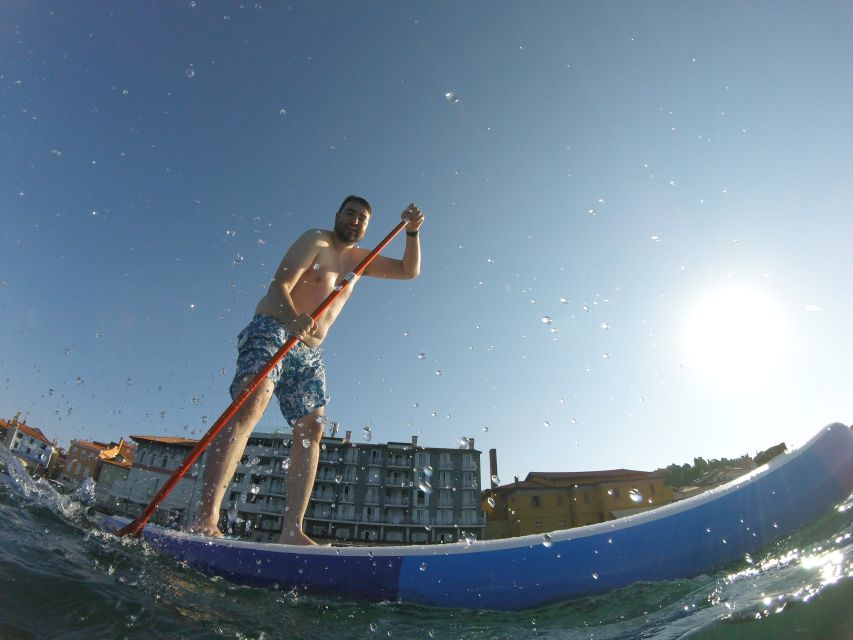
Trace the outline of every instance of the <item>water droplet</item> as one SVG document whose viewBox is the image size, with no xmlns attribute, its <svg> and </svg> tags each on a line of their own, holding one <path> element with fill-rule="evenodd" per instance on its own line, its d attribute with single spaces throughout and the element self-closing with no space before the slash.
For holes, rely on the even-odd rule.
<svg viewBox="0 0 853 640">
<path fill-rule="evenodd" d="M 319 271 L 320 267 L 319 263 L 315 263 L 312 267 L 313 270 L 318 271 Z"/>
<path fill-rule="evenodd" d="M 636 503 L 642 502 L 643 497 L 638 489 L 632 488 L 629 492 L 629 496 L 630 500 Z"/>
<path fill-rule="evenodd" d="M 194 67 L 192 64 L 185 70 L 185 74 L 187 78 L 192 78 L 195 76 L 196 72 Z"/>
<path fill-rule="evenodd" d="M 290 466 L 290 458 L 286 458 L 282 460 L 281 465 L 281 466 L 283 470 L 287 470 Z"/>
<path fill-rule="evenodd" d="M 368 442 L 372 440 L 372 436 L 371 427 L 369 426 L 364 426 L 362 436 L 364 440 Z"/>
<path fill-rule="evenodd" d="M 411 332 L 409 331 L 404 331 L 403 334 L 404 337 L 408 337 L 411 336 Z"/>
<path fill-rule="evenodd" d="M 602 358 L 605 359 L 610 359 L 610 354 L 605 352 L 605 353 L 602 354 Z"/>
<path fill-rule="evenodd" d="M 439 369 L 440 370 L 436 370 L 435 373 L 437 376 L 441 376 L 443 372 L 443 371 Z"/>
<path fill-rule="evenodd" d="M 431 478 L 433 474 L 433 471 L 432 466 L 428 465 L 423 468 L 423 473 L 425 477 L 430 478 Z"/>
<path fill-rule="evenodd" d="M 477 539 L 476 535 L 472 532 L 464 532 L 464 538 L 465 542 L 468 547 L 472 546 Z"/>
<path fill-rule="evenodd" d="M 660 242 L 661 238 L 659 236 L 655 235 L 651 235 L 649 239 L 656 242 Z"/>
<path fill-rule="evenodd" d="M 482 429 L 484 432 L 488 432 L 489 431 L 489 427 L 487 426 L 483 426 Z"/>
<path fill-rule="evenodd" d="M 239 266 L 244 261 L 244 257 L 240 254 L 238 253 L 235 258 L 234 257 L 233 263 L 235 266 Z"/>
<path fill-rule="evenodd" d="M 342 482 L 343 478 L 342 474 L 337 474 L 334 479 L 336 484 L 340 484 Z"/>
<path fill-rule="evenodd" d="M 492 476 L 491 474 L 491 481 L 496 485 L 500 485 L 500 479 L 498 475 L 497 474 L 493 474 Z"/>
<path fill-rule="evenodd" d="M 549 428 L 551 425 L 550 421 L 545 420 L 543 424 L 545 428 Z"/>
<path fill-rule="evenodd" d="M 552 324 L 553 321 L 551 317 L 547 316 L 543 316 L 541 320 L 544 324 L 548 325 Z"/>
<path fill-rule="evenodd" d="M 425 479 L 419 480 L 418 486 L 419 490 L 426 494 L 430 494 L 432 490 L 432 487 L 429 481 Z"/>
<path fill-rule="evenodd" d="M 426 562 L 422 562 L 419 567 L 420 571 L 423 572 L 427 570 L 427 564 Z"/>
<path fill-rule="evenodd" d="M 490 508 L 494 508 L 496 503 L 495 502 L 494 498 L 490 496 L 487 500 L 487 502 Z"/>
<path fill-rule="evenodd" d="M 254 494 L 252 495 L 256 495 L 259 493 L 260 489 L 259 485 L 252 485 L 250 488 L 250 493 Z"/>
<path fill-rule="evenodd" d="M 208 421 L 208 416 L 202 416 L 201 420 L 203 424 L 206 424 Z"/>
<path fill-rule="evenodd" d="M 420 352 L 417 357 L 419 358 L 417 359 L 424 359 L 426 358 L 426 354 L 424 352 Z"/>
<path fill-rule="evenodd" d="M 570 303 L 570 299 L 563 297 L 560 298 L 560 303 L 563 304 L 568 304 Z"/>
<path fill-rule="evenodd" d="M 457 104 L 461 99 L 456 93 L 452 91 L 447 91 L 445 95 L 446 100 L 452 104 Z"/>
<path fill-rule="evenodd" d="M 236 522 L 238 513 L 237 509 L 236 504 L 232 504 L 229 508 L 227 512 L 227 516 L 229 524 Z"/>
<path fill-rule="evenodd" d="M 279 114 L 282 116 L 286 115 L 286 110 L 287 109 L 283 108 L 281 110 L 280 108 Z"/>
<path fill-rule="evenodd" d="M 546 533 L 543 537 L 542 543 L 544 547 L 549 548 L 553 546 L 553 543 L 552 538 L 550 534 Z"/>
<path fill-rule="evenodd" d="M 592 575 L 592 576 L 594 580 L 598 580 L 599 578 L 599 576 L 597 572 L 593 572 Z"/>
<path fill-rule="evenodd" d="M 605 323 L 607 322 L 601 324 L 601 329 L 607 331 L 611 328 L 610 327 L 609 323 Z"/>
<path fill-rule="evenodd" d="M 59 149 L 54 148 L 54 149 L 51 150 L 51 155 L 56 158 L 61 157 L 62 153 Z"/>
</svg>

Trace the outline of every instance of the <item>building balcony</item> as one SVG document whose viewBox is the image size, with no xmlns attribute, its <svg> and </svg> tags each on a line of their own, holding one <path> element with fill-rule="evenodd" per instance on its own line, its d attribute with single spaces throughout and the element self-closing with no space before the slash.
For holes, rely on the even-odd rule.
<svg viewBox="0 0 853 640">
<path fill-rule="evenodd" d="M 410 502 L 408 498 L 404 496 L 393 496 L 391 497 L 386 497 L 383 504 L 387 507 L 393 506 L 408 507 Z"/>
</svg>

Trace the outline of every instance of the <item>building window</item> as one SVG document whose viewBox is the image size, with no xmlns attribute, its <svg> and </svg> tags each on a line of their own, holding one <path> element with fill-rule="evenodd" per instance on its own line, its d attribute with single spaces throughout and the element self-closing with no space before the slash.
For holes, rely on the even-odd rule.
<svg viewBox="0 0 853 640">
<path fill-rule="evenodd" d="M 533 495 L 535 496 L 531 496 L 531 506 L 536 508 L 541 507 L 541 501 L 540 496 L 539 496 Z"/>
</svg>

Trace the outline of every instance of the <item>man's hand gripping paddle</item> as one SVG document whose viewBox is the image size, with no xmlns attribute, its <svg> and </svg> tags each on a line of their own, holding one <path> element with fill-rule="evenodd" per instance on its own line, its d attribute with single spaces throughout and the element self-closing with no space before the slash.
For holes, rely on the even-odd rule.
<svg viewBox="0 0 853 640">
<path fill-rule="evenodd" d="M 299 340 L 292 335 L 263 368 L 234 400 L 187 456 L 180 467 L 176 469 L 168 480 L 152 499 L 140 516 L 118 531 L 117 536 L 133 535 L 138 536 L 154 512 L 227 423 L 228 423 L 265 378 L 296 343 Z M 335 299 L 360 276 L 367 267 L 406 225 L 406 220 L 402 220 L 355 268 L 352 272 L 348 273 L 344 278 L 311 314 L 312 319 L 318 320 Z"/>
</svg>

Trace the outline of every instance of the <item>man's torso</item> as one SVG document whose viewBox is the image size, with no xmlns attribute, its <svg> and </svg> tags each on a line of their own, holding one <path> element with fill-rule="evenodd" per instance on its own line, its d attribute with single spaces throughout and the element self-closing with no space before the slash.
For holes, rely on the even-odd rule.
<svg viewBox="0 0 853 640">
<path fill-rule="evenodd" d="M 356 247 L 337 249 L 332 241 L 332 231 L 320 231 L 317 234 L 316 253 L 309 266 L 289 292 L 298 313 L 312 313 L 329 294 L 345 275 L 353 270 L 368 252 L 364 249 Z M 317 328 L 313 335 L 303 341 L 309 346 L 315 347 L 320 344 L 351 294 L 352 288 L 347 286 L 336 298 L 320 318 L 316 320 Z M 282 306 L 281 295 L 275 280 L 266 294 L 258 303 L 255 312 L 259 314 L 266 314 L 278 318 L 286 325 L 289 319 L 283 316 L 280 310 Z"/>
</svg>

